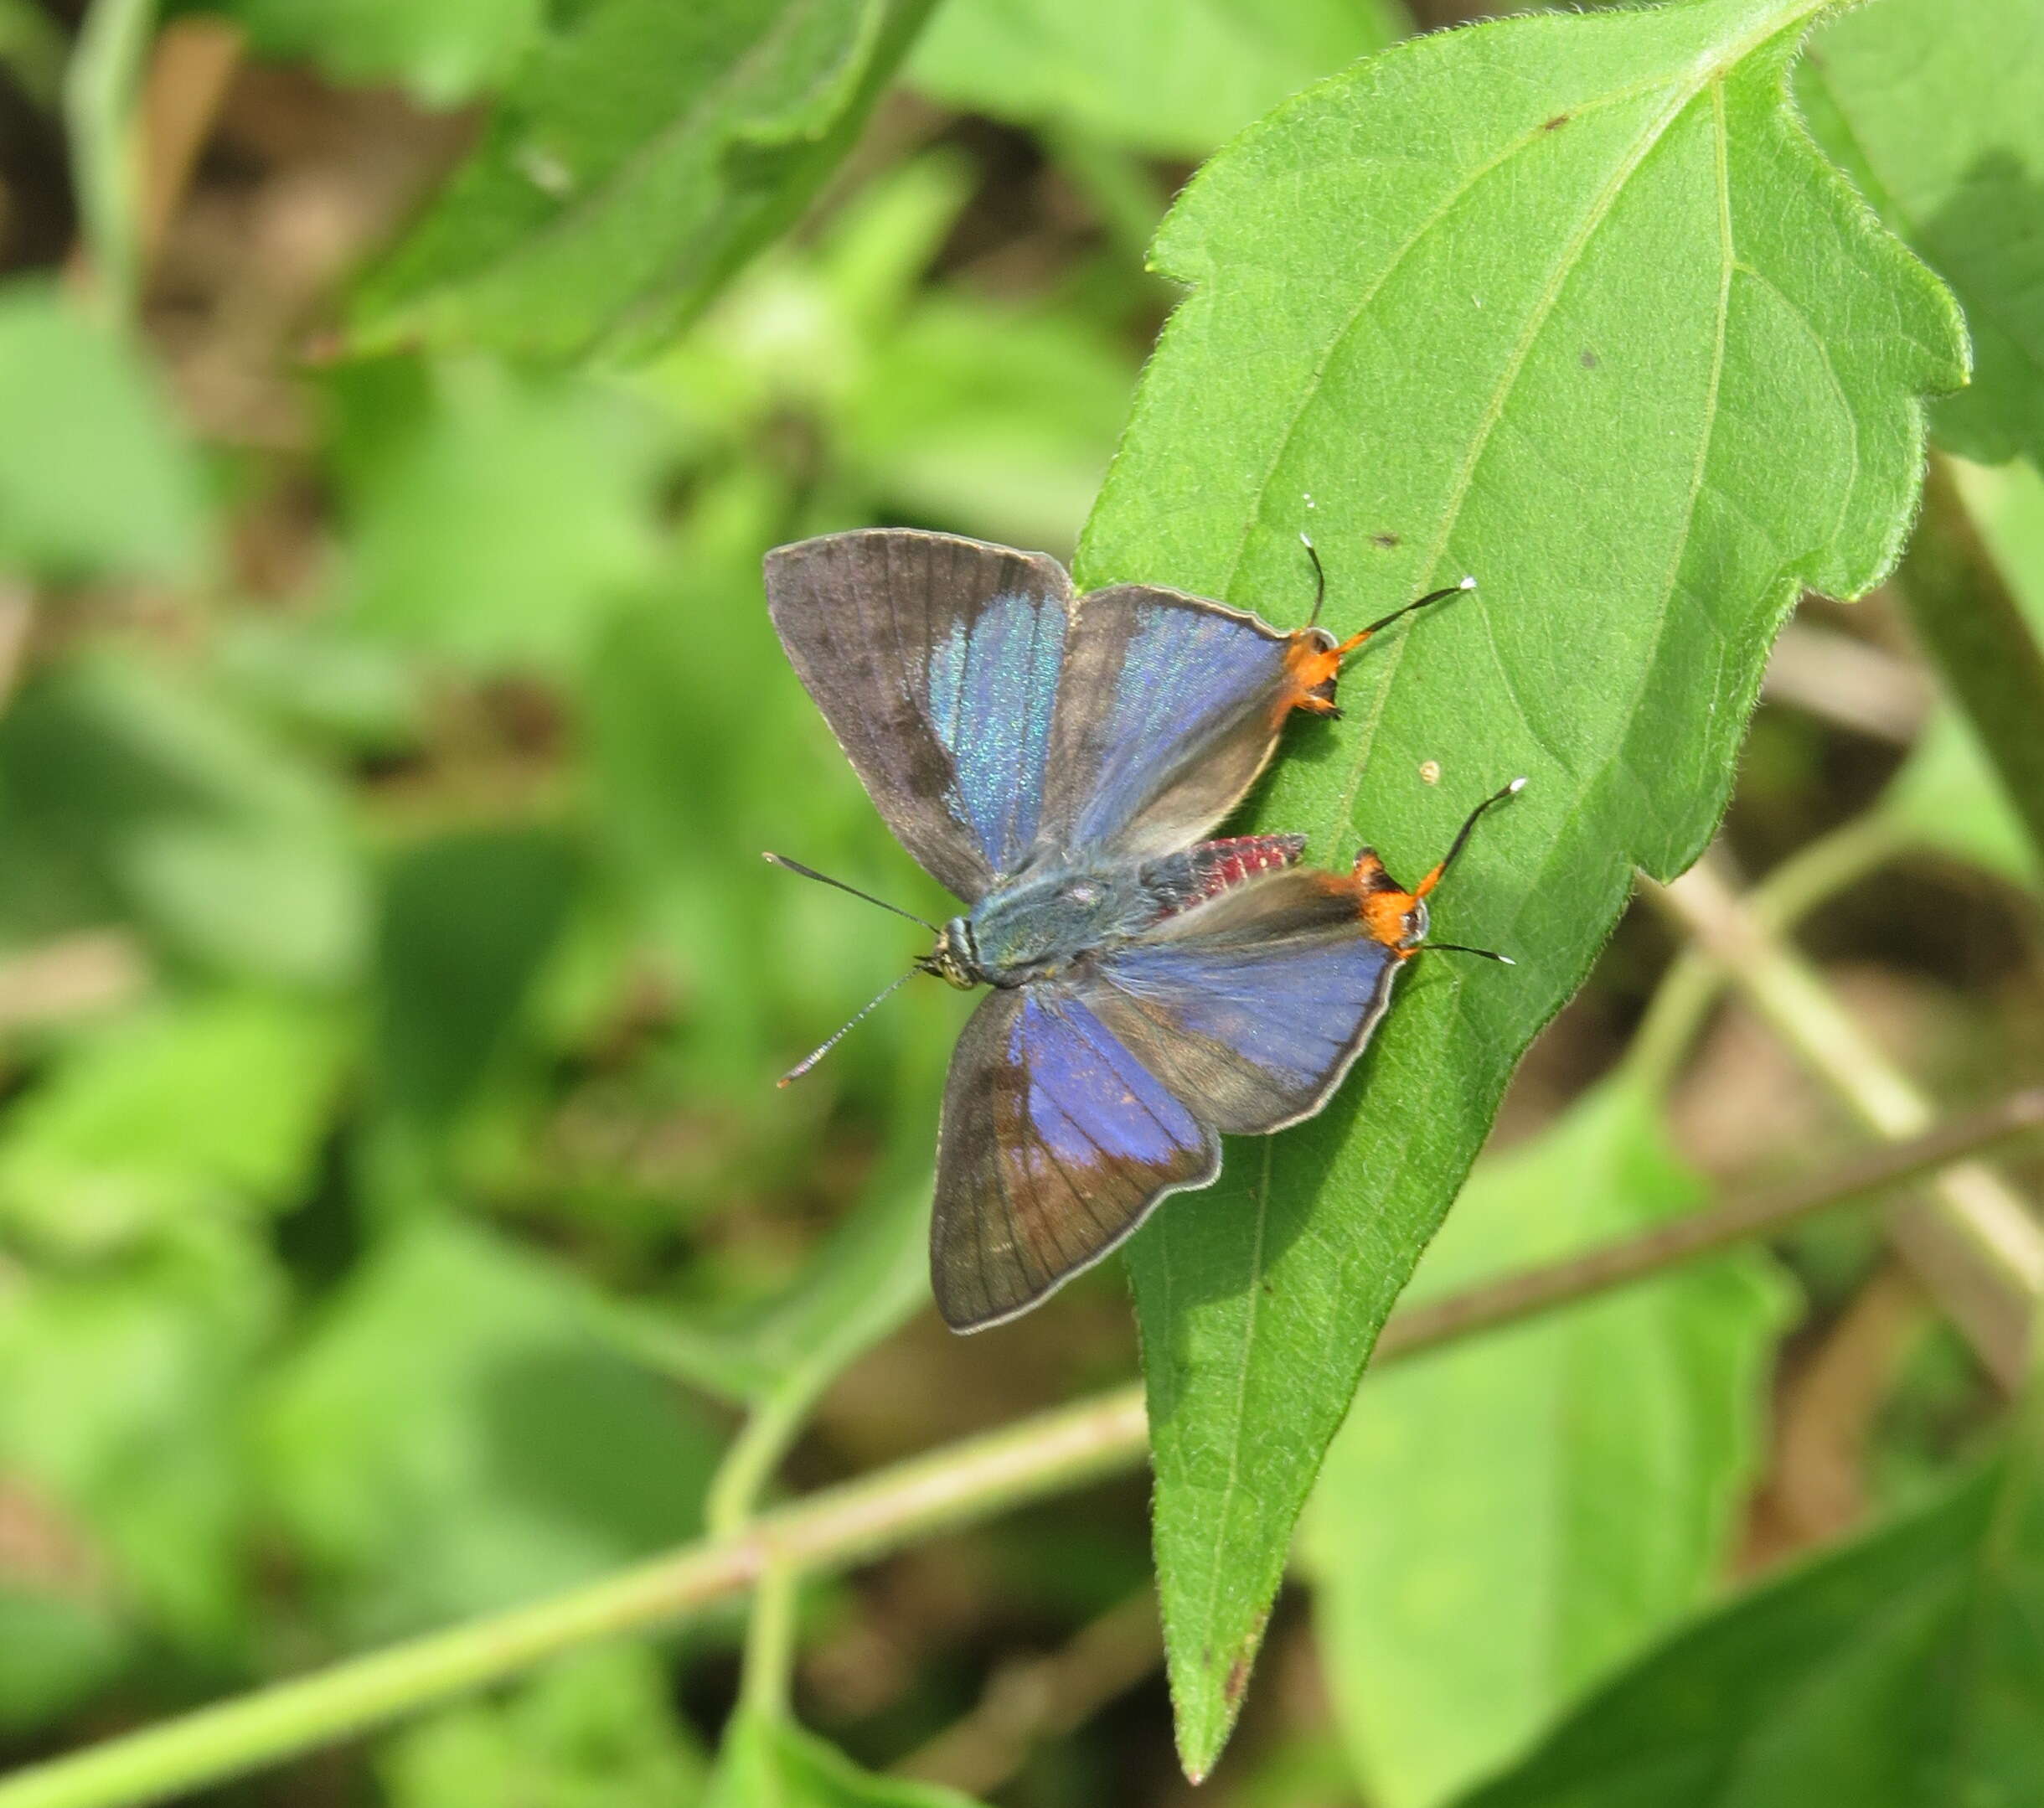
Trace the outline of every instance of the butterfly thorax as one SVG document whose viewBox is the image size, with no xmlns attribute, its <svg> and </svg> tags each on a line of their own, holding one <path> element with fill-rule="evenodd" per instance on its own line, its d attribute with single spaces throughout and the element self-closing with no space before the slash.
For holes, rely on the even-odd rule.
<svg viewBox="0 0 2044 1808">
<path fill-rule="evenodd" d="M 947 925 L 939 945 L 937 971 L 943 974 L 946 949 L 957 958 L 954 964 L 979 982 L 1006 987 L 1055 976 L 1090 953 L 1121 943 L 1156 920 L 1159 909 L 1136 863 L 1052 867 L 1030 872 L 990 892 L 964 917 Z"/>
<path fill-rule="evenodd" d="M 1184 850 L 1142 861 L 1095 862 L 1038 868 L 991 891 L 968 914 L 947 922 L 923 967 L 952 984 L 966 989 L 983 983 L 1005 988 L 1056 976 L 1086 958 L 1128 943 L 1182 912 L 1298 861 L 1303 837 L 1267 834 L 1201 843 Z"/>
</svg>

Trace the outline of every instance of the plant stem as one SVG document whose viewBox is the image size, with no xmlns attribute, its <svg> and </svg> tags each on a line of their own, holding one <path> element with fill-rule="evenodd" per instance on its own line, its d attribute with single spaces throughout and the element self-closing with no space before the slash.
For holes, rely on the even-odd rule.
<svg viewBox="0 0 2044 1808">
<path fill-rule="evenodd" d="M 1897 585 L 1913 628 L 1950 695 L 1965 714 L 2041 858 L 2044 858 L 2044 652 L 1968 512 L 1949 462 L 1933 453 L 1927 473 L 1922 515 L 1901 567 Z"/>
<path fill-rule="evenodd" d="M 782 1718 L 787 1712 L 789 1686 L 794 1663 L 798 1583 L 797 1572 L 786 1562 L 771 1561 L 757 1578 L 747 1630 L 741 1693 L 744 1707 L 756 1716 Z"/>
<path fill-rule="evenodd" d="M 1863 814 L 1808 845 L 1768 875 L 1747 896 L 1747 907 L 1765 927 L 1778 936 L 1827 900 L 1907 851 L 1908 841 L 1877 808 Z M 1623 1059 L 1630 1077 L 1657 1093 L 1666 1090 L 1681 1059 L 1729 979 L 1725 969 L 1704 950 L 1691 943 L 1684 947 L 1659 985 Z"/>
<path fill-rule="evenodd" d="M 663 1628 L 756 1585 L 770 1564 L 799 1573 L 845 1566 L 1136 1464 L 1147 1438 L 1142 1387 L 1134 1383 L 942 1449 L 766 1513 L 737 1534 L 714 1538 L 558 1597 L 374 1653 L 17 1774 L 0 1785 L 0 1808 L 132 1808 L 214 1784 L 511 1677 L 545 1659 L 605 1638 Z M 1676 1223 L 1393 1317 L 1379 1344 L 1378 1361 L 1396 1361 L 1596 1294 L 1854 1198 L 1866 1197 L 1969 1154 L 2044 1127 L 2044 1089 L 2036 1089 L 1927 1135 L 1876 1149 L 1802 1186 L 1724 1204 Z"/>
<path fill-rule="evenodd" d="M 1377 1347 L 1376 1361 L 1391 1361 L 1536 1315 L 1772 1232 L 1809 1216 L 1883 1191 L 1999 1143 L 2044 1127 L 2044 1086 L 2011 1095 L 1979 1115 L 1961 1118 L 1910 1141 L 1874 1149 L 1820 1177 L 1727 1201 L 1543 1267 L 1521 1271 L 1434 1302 L 1401 1310 L 1389 1320 Z"/>
<path fill-rule="evenodd" d="M 134 100 L 155 17 L 155 0 L 94 0 L 84 20 L 64 83 L 64 108 L 79 207 L 95 296 L 110 317 L 123 324 L 132 319 L 136 304 L 137 189 L 134 138 Z"/>
<path fill-rule="evenodd" d="M 1777 937 L 1726 879 L 1718 863 L 1709 855 L 1668 887 L 1649 886 L 1648 895 L 1656 899 L 1716 961 L 1784 1042 L 1868 1127 L 1890 1139 L 1918 1135 L 1933 1119 L 1933 1106 L 1917 1087 L 1861 1031 L 1813 967 Z M 2021 1198 L 1987 1168 L 1969 1162 L 1940 1175 L 1933 1184 L 1943 1220 L 1961 1232 L 1973 1252 L 1997 1277 L 2011 1309 L 1985 1348 L 1999 1375 L 2016 1386 L 2027 1371 L 2026 1331 L 2030 1304 L 2044 1292 L 2044 1232 Z"/>
</svg>

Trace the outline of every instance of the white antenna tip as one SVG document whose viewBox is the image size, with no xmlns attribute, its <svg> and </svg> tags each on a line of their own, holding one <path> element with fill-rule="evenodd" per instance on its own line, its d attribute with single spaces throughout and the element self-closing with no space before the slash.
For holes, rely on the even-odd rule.
<svg viewBox="0 0 2044 1808">
<path fill-rule="evenodd" d="M 1514 778 L 1506 788 L 1508 793 L 1515 794 L 1522 791 L 1527 785 L 1528 778 L 1522 775 Z"/>
<path fill-rule="evenodd" d="M 1514 958 L 1507 955 L 1498 953 L 1495 958 L 1499 963 L 1510 966 L 1515 966 L 1518 963 Z"/>
<path fill-rule="evenodd" d="M 1474 591 L 1478 586 L 1478 579 L 1473 575 L 1466 575 L 1461 578 L 1456 588 L 1464 591 Z"/>
<path fill-rule="evenodd" d="M 1307 532 L 1301 530 L 1298 535 L 1299 542 L 1309 550 L 1314 550 L 1314 543 Z"/>
</svg>

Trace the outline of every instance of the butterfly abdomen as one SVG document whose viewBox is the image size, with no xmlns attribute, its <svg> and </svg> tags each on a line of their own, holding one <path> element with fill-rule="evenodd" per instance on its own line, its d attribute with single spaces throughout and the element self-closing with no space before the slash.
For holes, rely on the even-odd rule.
<svg viewBox="0 0 2044 1808">
<path fill-rule="evenodd" d="M 1143 883 L 1159 907 L 1160 915 L 1174 914 L 1211 899 L 1255 877 L 1288 868 L 1299 861 L 1306 838 L 1294 834 L 1236 837 L 1203 842 L 1181 852 L 1148 863 L 1143 870 Z"/>
</svg>

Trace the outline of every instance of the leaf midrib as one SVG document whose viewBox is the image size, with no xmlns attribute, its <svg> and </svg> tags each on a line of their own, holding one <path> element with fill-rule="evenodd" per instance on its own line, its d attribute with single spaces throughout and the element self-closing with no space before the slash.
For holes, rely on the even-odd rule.
<svg viewBox="0 0 2044 1808">
<path fill-rule="evenodd" d="M 1708 90 L 1716 95 L 1721 211 L 1728 208 L 1721 85 L 1726 73 L 1763 47 L 1803 25 L 1826 0 L 1805 0 L 1784 15 L 1742 37 L 1717 58 L 1705 60 L 1644 128 L 1593 201 L 1537 299 L 1493 395 L 1443 511 L 1442 524 L 1421 571 L 1437 571 L 1489 438 L 1561 289 L 1629 182 L 1690 106 Z M 1221 593 L 1231 591 L 1278 467 L 1320 390 L 1331 360 L 1405 258 L 1484 178 L 1533 143 L 1542 128 L 1534 128 L 1468 176 L 1396 251 L 1329 340 L 1253 494 Z M 1241 1475 L 1242 1415 L 1257 1318 L 1272 1160 L 1267 1144 L 1261 1174 L 1251 1188 L 1258 1223 L 1237 1372 L 1237 1398 L 1229 1447 L 1229 1464 L 1205 1556 L 1209 1580 L 1205 1624 L 1213 1625 L 1221 1588 L 1220 1557 L 1231 1533 Z M 1402 640 L 1386 651 L 1389 666 L 1376 689 L 1368 722 L 1356 736 L 1365 752 L 1357 757 L 1322 839 L 1337 834 L 1349 819 L 1378 721 L 1405 649 Z M 1724 351 L 1731 269 L 1730 242 L 1727 237 L 1711 395 L 1689 507 L 1690 521 L 1707 462 Z M 1622 104 L 1658 85 L 1648 81 L 1598 98 L 1578 111 Z M 1664 586 L 1663 619 L 1674 582 Z M 1530 733 L 1533 726 L 1507 684 Z"/>
</svg>

